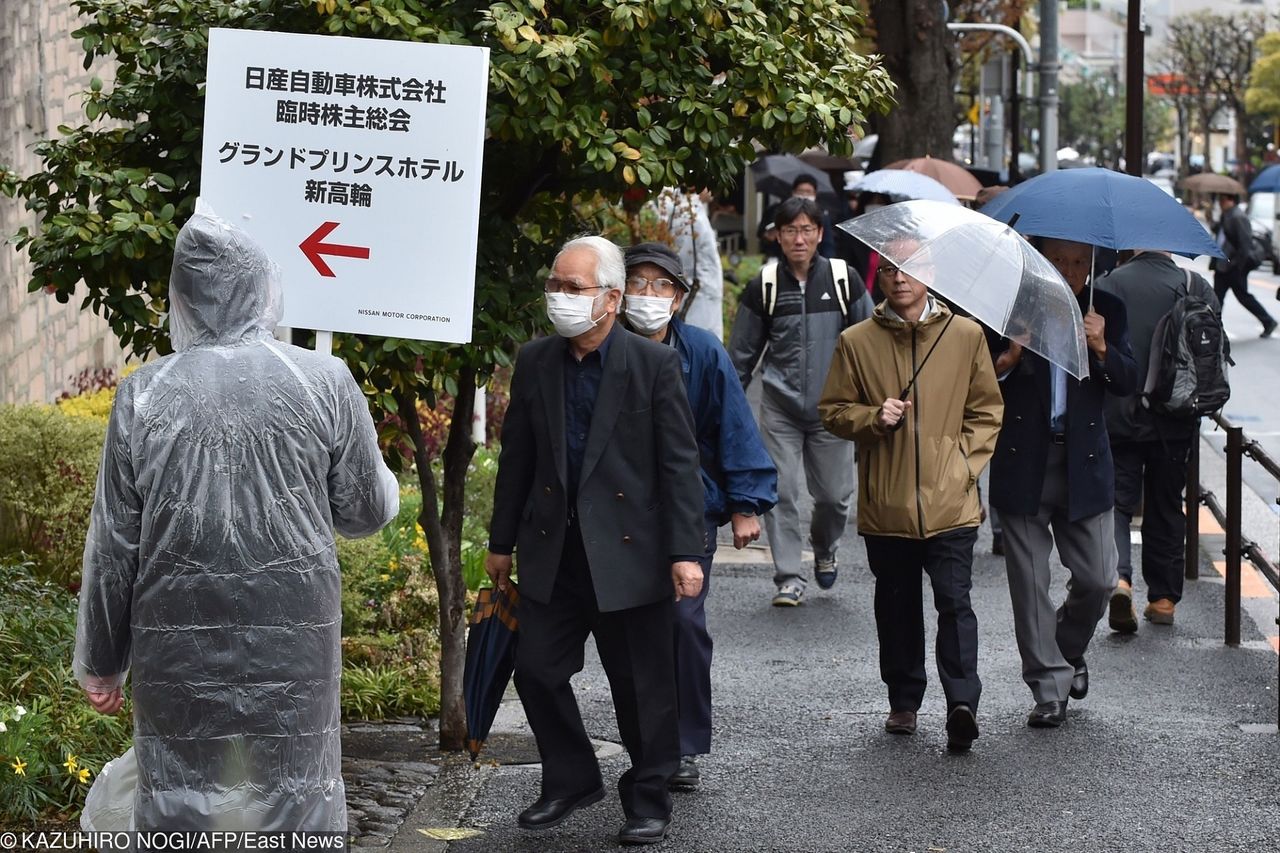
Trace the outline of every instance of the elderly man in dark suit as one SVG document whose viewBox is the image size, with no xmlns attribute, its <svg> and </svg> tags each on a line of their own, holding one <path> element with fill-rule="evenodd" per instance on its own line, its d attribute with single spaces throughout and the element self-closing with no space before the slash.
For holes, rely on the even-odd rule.
<svg viewBox="0 0 1280 853">
<path fill-rule="evenodd" d="M 1127 395 L 1136 392 L 1136 367 L 1128 337 L 1125 304 L 1111 293 L 1085 290 L 1091 267 L 1091 246 L 1071 241 L 1040 239 L 1036 246 L 1064 277 L 1077 296 L 1083 316 L 1091 373 L 1082 381 L 1008 339 L 992 347 L 1005 401 L 1004 423 L 991 466 L 991 505 L 998 509 L 1003 524 L 1007 571 L 1024 678 L 1036 700 L 1027 722 L 1031 727 L 1056 728 L 1065 721 L 1068 698 L 1084 699 L 1089 687 L 1084 653 L 1118 580 L 1117 557 L 1113 528 L 1114 469 L 1103 411 L 1104 394 Z M 1055 612 L 1050 597 L 1050 554 L 1054 545 L 1071 576 L 1065 601 Z"/>
<path fill-rule="evenodd" d="M 626 821 L 617 838 L 621 844 L 659 843 L 669 832 L 672 804 L 667 784 L 680 762 L 677 697 L 673 657 L 674 601 L 700 594 L 702 574 L 698 559 L 704 551 L 703 492 L 694 428 L 676 350 L 634 335 L 615 322 L 626 277 L 622 250 L 602 237 L 584 237 L 568 242 L 557 257 L 546 283 L 547 312 L 558 334 L 525 344 L 517 359 L 504 423 L 486 570 L 498 587 L 505 587 L 517 554 L 521 594 L 515 682 L 540 750 L 543 768 L 541 797 L 517 817 L 523 829 L 547 829 L 604 795 L 599 767 L 570 685 L 570 677 L 582 669 L 586 636 L 593 635 L 612 690 L 619 732 L 633 763 L 617 783 Z"/>
</svg>

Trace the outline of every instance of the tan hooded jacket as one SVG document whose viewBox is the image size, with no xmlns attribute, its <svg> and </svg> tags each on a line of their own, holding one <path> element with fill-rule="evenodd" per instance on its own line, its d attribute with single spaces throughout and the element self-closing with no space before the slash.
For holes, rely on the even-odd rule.
<svg viewBox="0 0 1280 853">
<path fill-rule="evenodd" d="M 993 455 L 1004 407 L 984 333 L 976 322 L 953 314 L 942 302 L 933 300 L 933 312 L 922 321 L 909 324 L 887 313 L 887 302 L 877 307 L 873 317 L 846 330 L 840 337 L 818 408 L 825 428 L 833 434 L 857 442 L 859 533 L 921 539 L 981 523 L 976 480 Z M 897 432 L 887 432 L 876 422 L 884 399 L 898 396 L 950 320 L 949 327 L 911 389 L 906 422 Z"/>
</svg>

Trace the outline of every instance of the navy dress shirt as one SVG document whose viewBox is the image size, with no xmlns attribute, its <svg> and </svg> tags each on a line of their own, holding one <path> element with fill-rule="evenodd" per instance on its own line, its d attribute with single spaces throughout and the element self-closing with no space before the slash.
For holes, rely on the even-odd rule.
<svg viewBox="0 0 1280 853">
<path fill-rule="evenodd" d="M 565 346 L 564 368 L 564 390 L 567 468 L 567 490 L 570 506 L 576 502 L 577 492 L 591 421 L 603 376 L 604 363 L 613 336 L 621 332 L 615 327 L 596 350 L 588 353 L 580 362 L 574 355 L 571 347 Z"/>
</svg>

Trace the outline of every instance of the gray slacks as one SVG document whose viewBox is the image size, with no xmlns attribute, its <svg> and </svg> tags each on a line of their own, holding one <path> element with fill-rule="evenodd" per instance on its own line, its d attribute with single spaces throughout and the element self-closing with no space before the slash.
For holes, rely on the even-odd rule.
<svg viewBox="0 0 1280 853">
<path fill-rule="evenodd" d="M 778 470 L 778 503 L 763 517 L 775 567 L 775 585 L 790 580 L 806 583 L 801 567 L 802 539 L 799 508 L 800 486 L 799 474 L 802 466 L 814 507 L 809 534 L 815 558 L 835 557 L 840 539 L 847 527 L 854 485 L 854 444 L 828 433 L 817 420 L 807 423 L 798 421 L 782 410 L 765 393 L 761 403 L 761 429 L 765 445 Z"/>
<path fill-rule="evenodd" d="M 1034 515 L 1016 515 L 1002 511 L 1007 571 L 1015 625 L 1015 634 L 1023 665 L 1023 677 L 1037 703 L 1066 700 L 1074 672 L 1072 661 L 1082 658 L 1118 580 L 1113 514 L 1111 510 L 1073 522 L 1068 520 L 1066 454 L 1062 446 L 1050 446 L 1039 512 Z M 1065 602 L 1055 610 L 1050 597 L 1051 572 L 1048 558 L 1056 542 L 1061 561 L 1070 573 Z"/>
</svg>

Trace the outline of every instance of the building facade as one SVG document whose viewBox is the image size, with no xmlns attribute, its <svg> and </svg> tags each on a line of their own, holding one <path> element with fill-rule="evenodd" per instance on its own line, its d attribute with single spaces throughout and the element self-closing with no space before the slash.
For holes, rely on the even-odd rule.
<svg viewBox="0 0 1280 853">
<path fill-rule="evenodd" d="M 1 0 L 0 5 L 0 161 L 22 176 L 41 168 L 32 146 L 55 133 L 60 124 L 80 124 L 83 120 L 81 93 L 88 89 L 92 72 L 84 70 L 82 49 L 70 36 L 79 25 L 74 9 L 63 0 Z M 0 403 L 50 402 L 58 397 L 81 371 L 122 366 L 124 357 L 106 322 L 88 310 L 80 311 L 83 292 L 64 305 L 43 291 L 27 292 L 33 271 L 27 257 L 8 242 L 0 246 Z M 22 226 L 36 223 L 19 200 L 0 197 L 0 234 L 7 240 Z"/>
</svg>

